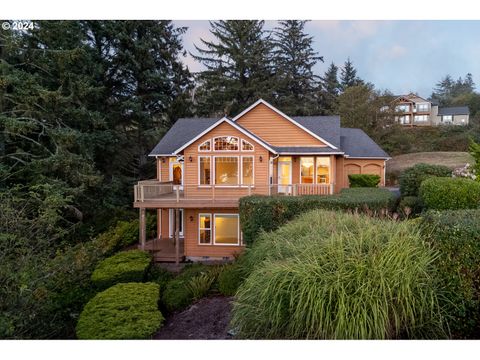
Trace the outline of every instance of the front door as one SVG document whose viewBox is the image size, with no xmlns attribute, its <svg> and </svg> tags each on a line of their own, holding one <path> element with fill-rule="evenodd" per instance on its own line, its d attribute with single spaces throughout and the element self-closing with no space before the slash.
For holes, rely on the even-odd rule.
<svg viewBox="0 0 480 360">
<path fill-rule="evenodd" d="M 173 237 L 175 231 L 175 227 L 176 225 L 174 221 L 175 210 L 173 209 L 169 209 L 169 237 Z M 183 230 L 184 222 L 184 213 L 183 209 L 179 209 L 179 215 L 180 219 L 179 226 L 179 236 L 182 237 L 184 236 Z"/>
<path fill-rule="evenodd" d="M 183 162 L 174 161 L 170 163 L 170 181 L 172 181 L 174 186 L 178 186 L 182 191 L 183 189 Z"/>
<path fill-rule="evenodd" d="M 278 162 L 278 192 L 285 194 L 291 194 L 292 188 L 291 184 L 292 182 L 292 161 L 291 157 L 279 157 Z"/>
</svg>

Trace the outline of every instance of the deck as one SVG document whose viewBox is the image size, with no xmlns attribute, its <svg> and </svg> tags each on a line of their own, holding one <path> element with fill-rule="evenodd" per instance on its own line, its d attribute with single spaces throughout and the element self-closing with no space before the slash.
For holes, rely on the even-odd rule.
<svg viewBox="0 0 480 360">
<path fill-rule="evenodd" d="M 153 239 L 146 242 L 145 246 L 145 250 L 151 252 L 154 258 L 154 262 L 175 262 L 176 258 L 175 246 L 173 238 L 162 238 L 160 239 Z M 184 239 L 180 237 L 179 249 L 180 261 L 183 261 L 185 256 L 184 253 Z M 138 245 L 139 250 L 142 245 Z"/>
</svg>

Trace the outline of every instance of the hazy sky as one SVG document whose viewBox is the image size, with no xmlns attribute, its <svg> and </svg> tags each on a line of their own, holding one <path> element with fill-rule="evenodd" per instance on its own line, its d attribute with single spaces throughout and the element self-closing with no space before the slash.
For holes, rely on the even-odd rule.
<svg viewBox="0 0 480 360">
<path fill-rule="evenodd" d="M 321 76 L 332 61 L 338 65 L 342 65 L 346 58 L 350 57 L 358 71 L 360 77 L 375 84 L 377 89 L 388 89 L 395 94 L 417 92 L 422 96 L 429 96 L 435 84 L 446 74 L 451 74 L 455 79 L 470 72 L 480 88 L 480 21 L 330 21 L 312 21 L 306 24 L 306 31 L 314 37 L 314 47 L 326 62 L 317 64 L 316 71 Z M 199 44 L 199 38 L 211 40 L 208 21 L 174 21 L 177 26 L 187 26 L 188 30 L 184 36 L 184 46 L 188 51 L 195 52 L 193 44 Z M 189 56 L 183 60 L 193 72 L 203 68 Z M 276 21 L 266 21 L 266 28 L 270 29 L 276 25 Z"/>
</svg>

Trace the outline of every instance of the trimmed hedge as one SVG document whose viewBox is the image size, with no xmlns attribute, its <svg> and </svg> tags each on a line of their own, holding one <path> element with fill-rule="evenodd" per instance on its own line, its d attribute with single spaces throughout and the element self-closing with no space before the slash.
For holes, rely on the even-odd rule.
<svg viewBox="0 0 480 360">
<path fill-rule="evenodd" d="M 418 196 L 419 192 L 419 188 L 423 180 L 429 177 L 435 176 L 438 177 L 447 177 L 451 175 L 452 171 L 451 169 L 445 166 L 439 165 L 433 165 L 421 163 L 407 169 L 400 175 L 399 182 L 400 186 L 400 190 L 402 197 L 407 196 Z"/>
<path fill-rule="evenodd" d="M 480 207 L 480 183 L 470 179 L 462 178 L 438 178 L 430 178 L 423 181 L 420 187 L 420 196 L 426 208 L 434 210 L 443 210 L 472 209 Z"/>
<path fill-rule="evenodd" d="M 86 304 L 80 316 L 76 329 L 78 339 L 145 339 L 149 338 L 161 327 L 164 317 L 158 309 L 159 287 L 157 284 L 149 283 L 122 283 L 114 286 L 98 294 Z"/>
<path fill-rule="evenodd" d="M 443 301 L 448 317 L 449 328 L 454 338 L 480 338 L 480 214 L 480 210 L 449 210 L 445 211 L 429 211 L 422 217 L 423 231 L 427 239 L 439 253 L 435 264 L 438 272 L 437 277 L 445 286 L 446 292 Z"/>
<path fill-rule="evenodd" d="M 396 196 L 388 189 L 380 188 L 350 188 L 342 190 L 340 194 L 325 196 L 263 196 L 257 195 L 240 198 L 239 204 L 240 222 L 242 225 L 243 239 L 247 245 L 251 245 L 258 234 L 262 231 L 273 231 L 298 215 L 309 210 L 316 209 L 342 210 L 363 212 L 374 215 L 382 215 L 389 211 L 393 210 L 396 200 Z"/>
<path fill-rule="evenodd" d="M 380 182 L 380 178 L 381 179 L 379 175 L 367 174 L 351 174 L 349 175 L 348 176 L 351 189 L 352 188 L 356 188 L 360 187 L 365 188 L 377 187 Z"/>
<path fill-rule="evenodd" d="M 136 282 L 140 282 L 144 280 L 147 272 L 152 262 L 152 258 L 150 254 L 144 251 L 138 250 L 131 250 L 133 251 L 120 252 L 100 262 L 94 271 L 91 277 L 92 282 L 97 288 L 104 289 L 118 283 Z"/>
</svg>

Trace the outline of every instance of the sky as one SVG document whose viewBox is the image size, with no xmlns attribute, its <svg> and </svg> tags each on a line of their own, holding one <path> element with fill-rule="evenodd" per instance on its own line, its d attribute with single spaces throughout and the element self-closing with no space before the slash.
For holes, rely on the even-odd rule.
<svg viewBox="0 0 480 360">
<path fill-rule="evenodd" d="M 472 73 L 474 81 L 478 82 L 478 89 L 480 89 L 480 21 L 445 21 L 435 20 L 415 21 L 411 20 L 401 21 L 368 21 L 364 20 L 346 21 L 324 20 L 307 22 L 304 30 L 313 37 L 315 50 L 324 58 L 324 63 L 317 63 L 315 70 L 318 75 L 322 75 L 331 62 L 341 66 L 349 56 L 362 79 L 373 83 L 378 90 L 389 90 L 395 94 L 417 93 L 421 96 L 429 97 L 436 83 L 448 73 L 454 78 L 463 77 L 468 73 Z M 185 48 L 189 52 L 195 53 L 194 44 L 200 44 L 200 38 L 207 40 L 213 39 L 209 31 L 209 21 L 182 21 L 176 20 L 175 25 L 189 27 L 183 38 Z M 188 56 L 182 59 L 192 72 L 201 70 L 203 66 Z M 276 26 L 276 21 L 266 21 L 265 28 L 270 29 Z"/>
</svg>

